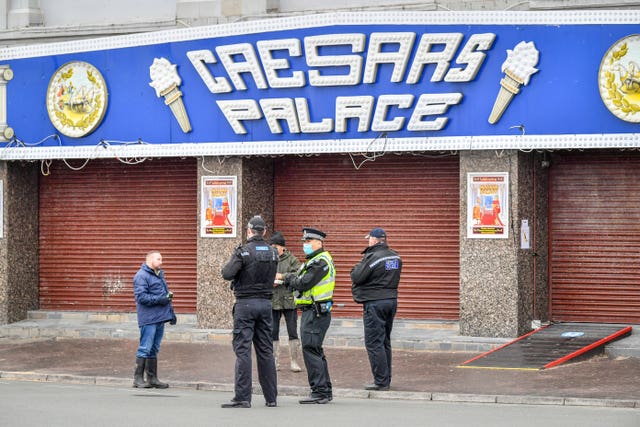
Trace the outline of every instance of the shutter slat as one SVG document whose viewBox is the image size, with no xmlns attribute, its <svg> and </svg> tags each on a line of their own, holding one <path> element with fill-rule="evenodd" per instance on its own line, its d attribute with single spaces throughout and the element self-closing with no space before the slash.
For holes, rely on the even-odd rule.
<svg viewBox="0 0 640 427">
<path fill-rule="evenodd" d="M 640 209 L 640 156 L 636 153 L 623 153 L 619 154 L 603 153 L 593 154 L 567 153 L 558 157 L 550 173 L 551 190 L 550 195 L 551 217 L 550 234 L 551 238 L 550 275 L 552 319 L 562 321 L 610 322 L 615 323 L 640 323 L 640 250 Z"/>
<path fill-rule="evenodd" d="M 92 161 L 79 171 L 73 171 L 58 161 L 51 166 L 49 175 L 40 177 L 39 237 L 40 245 L 40 308 L 48 310 L 69 310 L 126 312 L 135 311 L 132 278 L 143 262 L 147 251 L 154 249 L 162 252 L 167 281 L 175 294 L 174 307 L 178 313 L 192 313 L 196 311 L 197 167 L 195 159 L 163 159 L 148 161 L 135 165 L 126 165 L 115 160 Z"/>
<path fill-rule="evenodd" d="M 337 280 L 334 298 L 339 305 L 333 315 L 345 317 L 361 317 L 362 308 L 352 300 L 349 271 L 361 258 L 361 251 L 368 245 L 364 237 L 372 227 L 381 226 L 388 232 L 390 247 L 398 251 L 403 260 L 403 271 L 400 284 L 398 318 L 458 320 L 459 314 L 459 160 L 457 156 L 438 158 L 396 156 L 386 155 L 355 169 L 348 156 L 317 156 L 304 158 L 286 157 L 275 160 L 275 229 L 284 233 L 289 248 L 300 260 L 304 259 L 300 239 L 302 226 L 318 227 L 329 234 L 324 246 L 333 256 L 337 272 Z"/>
</svg>

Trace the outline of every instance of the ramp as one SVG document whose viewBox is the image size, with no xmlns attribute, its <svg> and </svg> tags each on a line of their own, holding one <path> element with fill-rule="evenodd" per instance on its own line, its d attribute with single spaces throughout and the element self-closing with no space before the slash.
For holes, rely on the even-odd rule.
<svg viewBox="0 0 640 427">
<path fill-rule="evenodd" d="M 604 345 L 617 339 L 630 335 L 632 330 L 631 326 L 608 324 L 574 323 L 556 323 L 542 327 L 522 336 L 511 342 L 466 361 L 457 367 L 465 368 L 539 370 L 554 367 L 575 358 L 604 351 Z"/>
</svg>

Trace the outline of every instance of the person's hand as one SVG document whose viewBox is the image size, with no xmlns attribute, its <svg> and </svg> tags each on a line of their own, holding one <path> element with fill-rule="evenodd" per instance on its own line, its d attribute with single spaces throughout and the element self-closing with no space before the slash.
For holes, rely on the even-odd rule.
<svg viewBox="0 0 640 427">
<path fill-rule="evenodd" d="M 173 296 L 173 292 L 171 291 L 169 291 L 166 296 L 167 299 L 172 300 Z"/>
<path fill-rule="evenodd" d="M 285 285 L 285 286 L 289 287 L 289 283 L 295 278 L 295 274 L 292 273 L 288 273 L 283 276 L 283 282 Z"/>
<path fill-rule="evenodd" d="M 168 298 L 168 294 L 167 296 L 160 296 L 156 297 L 155 302 L 156 305 L 159 305 L 164 306 L 170 303 L 171 301 L 172 300 Z"/>
</svg>

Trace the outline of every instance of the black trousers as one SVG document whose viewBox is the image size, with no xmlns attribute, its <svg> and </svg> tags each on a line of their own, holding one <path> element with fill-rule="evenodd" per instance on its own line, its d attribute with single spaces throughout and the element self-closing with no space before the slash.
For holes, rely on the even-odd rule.
<svg viewBox="0 0 640 427">
<path fill-rule="evenodd" d="M 397 308 L 397 299 L 383 299 L 385 300 L 366 301 L 363 306 L 363 316 L 365 343 L 375 384 L 382 386 L 389 386 L 391 382 L 392 364 L 391 334 L 395 315 Z"/>
<path fill-rule="evenodd" d="M 332 397 L 332 386 L 328 369 L 328 364 L 323 349 L 323 342 L 327 331 L 331 322 L 331 313 L 323 314 L 317 317 L 315 311 L 311 309 L 302 311 L 300 329 L 303 357 L 308 376 L 308 380 L 311 390 L 312 397 Z"/>
<path fill-rule="evenodd" d="M 258 379 L 266 402 L 276 402 L 277 396 L 277 377 L 273 352 L 273 346 L 271 334 L 272 322 L 271 303 L 270 299 L 248 298 L 239 300 L 234 304 L 233 313 L 234 326 L 233 333 L 233 348 L 236 356 L 235 373 L 235 393 L 234 400 L 251 402 L 252 380 L 252 343 L 255 347 L 257 362 Z"/>
<path fill-rule="evenodd" d="M 272 310 L 273 317 L 272 332 L 272 337 L 274 341 L 279 341 L 280 325 L 280 320 L 282 316 L 284 316 L 286 324 L 288 336 L 289 340 L 298 340 L 297 323 L 297 309 L 284 309 L 282 310 Z"/>
</svg>

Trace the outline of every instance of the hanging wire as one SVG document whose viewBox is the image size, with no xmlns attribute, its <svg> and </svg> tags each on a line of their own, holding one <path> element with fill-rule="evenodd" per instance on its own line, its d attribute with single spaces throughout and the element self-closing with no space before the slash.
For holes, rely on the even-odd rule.
<svg viewBox="0 0 640 427">
<path fill-rule="evenodd" d="M 48 159 L 47 160 L 43 160 L 42 159 L 40 168 L 43 176 L 49 176 L 50 174 L 50 168 L 52 161 L 53 160 Z M 46 165 L 46 169 L 45 171 L 45 167 Z"/>
<path fill-rule="evenodd" d="M 50 139 L 53 139 L 57 141 L 59 146 L 62 146 L 61 141 L 59 135 L 55 134 L 50 135 L 35 143 L 27 143 L 20 139 L 14 135 L 4 147 L 0 158 L 4 158 L 6 151 L 14 146 L 13 148 L 34 147 L 38 146 Z"/>
<path fill-rule="evenodd" d="M 521 135 L 524 136 L 526 132 L 525 126 L 522 124 L 518 125 L 514 125 L 509 127 L 509 129 L 518 129 L 521 131 Z"/>
<path fill-rule="evenodd" d="M 80 166 L 72 166 L 67 158 L 60 159 L 66 166 L 75 171 L 78 171 L 84 168 L 90 160 L 97 158 L 99 149 L 104 149 L 110 151 L 115 159 L 122 163 L 132 165 L 141 163 L 149 159 L 148 157 L 122 157 L 119 148 L 123 148 L 132 145 L 149 144 L 141 139 L 134 141 L 107 140 L 102 139 L 96 144 L 92 153 L 84 161 Z M 4 159 L 6 151 L 12 148 L 18 148 L 37 147 L 52 139 L 56 141 L 58 146 L 62 147 L 62 142 L 58 134 L 52 134 L 34 143 L 28 143 L 15 136 L 7 143 L 0 154 L 0 159 Z M 53 159 L 41 160 L 41 173 L 45 176 L 51 175 L 50 169 Z M 116 144 L 120 147 L 116 148 L 112 144 Z"/>
<path fill-rule="evenodd" d="M 374 161 L 378 158 L 384 156 L 386 153 L 386 148 L 388 141 L 387 132 L 383 132 L 371 140 L 368 145 L 366 151 L 358 154 L 364 157 L 364 160 L 357 165 L 352 153 L 348 153 L 353 165 L 356 170 L 359 170 L 366 162 L 370 161 Z M 382 137 L 384 141 L 381 151 L 372 151 L 372 154 L 369 153 L 373 144 Z"/>
<path fill-rule="evenodd" d="M 72 170 L 77 171 L 82 170 L 88 163 L 91 159 L 89 158 L 85 159 L 84 163 L 81 166 L 77 167 L 72 166 L 67 160 L 63 158 L 62 160 L 65 165 Z"/>
<path fill-rule="evenodd" d="M 459 154 L 457 150 L 452 150 L 447 153 L 448 152 L 442 152 L 438 154 L 429 154 L 417 152 L 409 152 L 408 154 L 412 155 L 413 156 L 429 158 L 440 158 L 458 155 Z"/>
<path fill-rule="evenodd" d="M 112 147 L 112 143 L 120 144 L 120 147 L 127 147 L 133 145 L 147 145 L 148 143 L 139 138 L 138 140 L 134 141 L 105 140 L 101 140 L 99 144 L 103 148 L 108 150 L 114 154 L 115 159 L 125 164 L 131 165 L 135 165 L 143 162 L 149 159 L 146 157 L 135 157 L 131 158 L 127 157 L 124 157 L 119 154 L 119 150 Z"/>
<path fill-rule="evenodd" d="M 208 169 L 205 165 L 205 155 L 201 156 L 201 168 L 208 173 L 216 175 L 215 174 L 217 173 L 213 171 Z"/>
<path fill-rule="evenodd" d="M 205 171 L 211 174 L 216 174 L 217 172 L 208 169 L 205 165 L 205 155 L 201 156 L 201 168 Z M 217 161 L 219 166 L 222 166 L 226 159 L 226 156 L 216 156 Z"/>
</svg>

